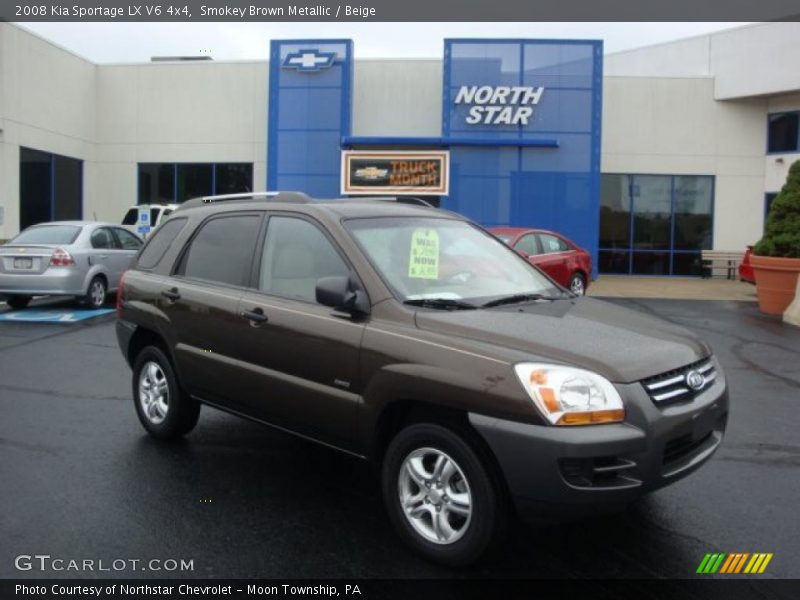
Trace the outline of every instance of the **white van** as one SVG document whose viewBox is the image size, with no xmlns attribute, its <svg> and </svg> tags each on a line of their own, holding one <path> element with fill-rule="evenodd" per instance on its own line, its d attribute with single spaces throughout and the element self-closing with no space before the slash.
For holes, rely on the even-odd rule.
<svg viewBox="0 0 800 600">
<path fill-rule="evenodd" d="M 181 205 L 178 204 L 152 204 L 148 205 L 136 205 L 129 208 L 124 217 L 121 224 L 131 231 L 140 235 L 138 228 L 138 213 L 141 208 L 149 207 L 150 211 L 150 225 L 151 231 L 160 224 L 160 222 Z"/>
</svg>

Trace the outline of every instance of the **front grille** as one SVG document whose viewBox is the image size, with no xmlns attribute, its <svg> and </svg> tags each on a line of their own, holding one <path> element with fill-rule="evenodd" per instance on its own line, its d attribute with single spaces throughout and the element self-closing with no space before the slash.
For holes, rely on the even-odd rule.
<svg viewBox="0 0 800 600">
<path fill-rule="evenodd" d="M 717 372 L 713 362 L 709 357 L 681 368 L 666 372 L 641 381 L 650 398 L 657 404 L 661 405 L 669 403 L 689 401 L 708 388 L 717 377 Z M 699 374 L 702 378 L 702 383 L 693 387 L 690 383 L 692 373 Z"/>
</svg>

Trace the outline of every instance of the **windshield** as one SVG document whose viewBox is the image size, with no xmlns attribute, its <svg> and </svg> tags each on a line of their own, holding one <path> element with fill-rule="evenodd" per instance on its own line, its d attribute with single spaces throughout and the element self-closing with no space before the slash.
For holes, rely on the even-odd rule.
<svg viewBox="0 0 800 600">
<path fill-rule="evenodd" d="M 509 234 L 495 233 L 497 234 L 492 234 L 496 237 L 503 242 L 507 244 L 513 239 L 513 235 Z"/>
<path fill-rule="evenodd" d="M 390 217 L 346 220 L 345 225 L 384 280 L 402 301 L 411 301 L 428 299 L 465 300 L 477 305 L 495 298 L 523 294 L 528 295 L 559 296 L 563 293 L 548 279 L 498 240 L 466 222 L 449 219 L 421 217 Z"/>
<path fill-rule="evenodd" d="M 45 226 L 35 226 L 27 229 L 22 232 L 9 243 L 14 245 L 27 244 L 48 244 L 67 245 L 73 243 L 81 229 L 81 226 L 55 225 L 47 225 Z"/>
</svg>

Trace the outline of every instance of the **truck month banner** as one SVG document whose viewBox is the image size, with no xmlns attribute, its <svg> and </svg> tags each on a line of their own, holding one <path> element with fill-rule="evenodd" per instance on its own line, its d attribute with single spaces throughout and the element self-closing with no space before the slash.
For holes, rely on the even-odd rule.
<svg viewBox="0 0 800 600">
<path fill-rule="evenodd" d="M 341 190 L 342 194 L 416 194 L 444 196 L 448 194 L 449 151 L 352 151 L 342 151 L 342 175 Z"/>
</svg>

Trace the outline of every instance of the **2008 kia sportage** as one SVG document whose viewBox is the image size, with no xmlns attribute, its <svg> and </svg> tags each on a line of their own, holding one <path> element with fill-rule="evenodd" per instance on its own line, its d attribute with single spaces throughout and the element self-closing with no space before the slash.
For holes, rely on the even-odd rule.
<svg viewBox="0 0 800 600">
<path fill-rule="evenodd" d="M 201 198 L 188 202 L 157 229 L 124 279 L 118 299 L 117 333 L 121 349 L 133 370 L 133 399 L 140 422 L 151 435 L 164 439 L 185 435 L 197 424 L 201 403 L 334 447 L 380 466 L 385 505 L 398 534 L 417 551 L 446 565 L 466 564 L 478 558 L 497 537 L 509 517 L 582 513 L 621 508 L 641 495 L 682 478 L 709 459 L 722 441 L 729 405 L 724 375 L 708 346 L 685 329 L 656 318 L 593 299 L 572 296 L 491 235 L 458 215 L 398 200 L 376 199 L 315 201 L 296 193 Z"/>
</svg>

